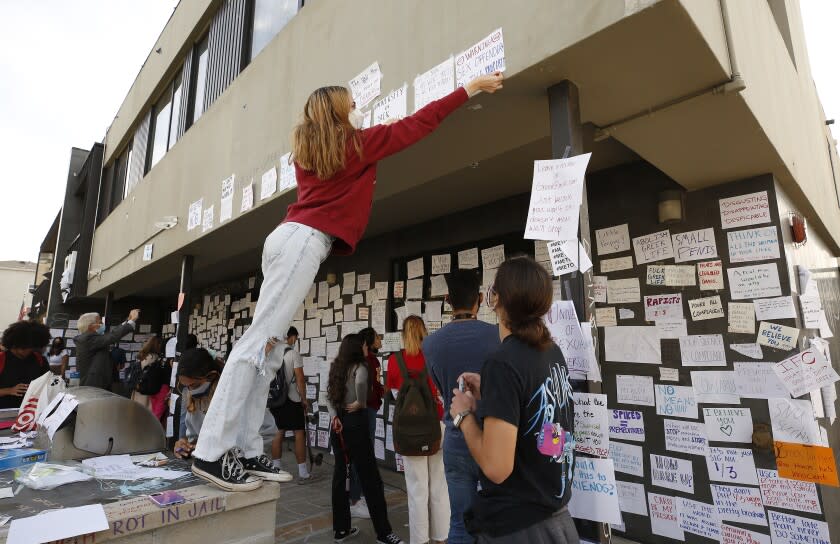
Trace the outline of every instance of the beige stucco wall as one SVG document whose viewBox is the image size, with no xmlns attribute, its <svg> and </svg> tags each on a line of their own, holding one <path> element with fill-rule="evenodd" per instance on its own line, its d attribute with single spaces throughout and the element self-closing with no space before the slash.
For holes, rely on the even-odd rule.
<svg viewBox="0 0 840 544">
<path fill-rule="evenodd" d="M 33 262 L 28 268 L 13 267 L 7 267 L 0 264 L 0 329 L 4 329 L 11 323 L 17 320 L 22 302 L 29 307 L 31 300 L 31 296 L 28 291 L 29 286 L 34 280 L 35 266 Z"/>
</svg>

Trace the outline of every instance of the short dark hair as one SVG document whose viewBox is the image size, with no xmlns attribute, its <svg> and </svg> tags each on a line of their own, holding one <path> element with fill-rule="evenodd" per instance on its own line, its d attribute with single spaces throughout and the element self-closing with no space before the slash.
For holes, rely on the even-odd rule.
<svg viewBox="0 0 840 544">
<path fill-rule="evenodd" d="M 288 329 L 288 331 L 286 337 L 287 338 L 291 336 L 294 336 L 299 337 L 299 333 L 296 327 L 292 326 Z"/>
<path fill-rule="evenodd" d="M 448 288 L 448 294 L 450 303 L 455 310 L 471 309 L 478 301 L 480 289 L 480 282 L 476 270 L 464 269 L 457 269 L 445 276 L 446 281 Z"/>
<path fill-rule="evenodd" d="M 50 344 L 51 336 L 50 331 L 48 327 L 40 323 L 32 321 L 19 321 L 10 325 L 2 334 L 2 345 L 7 349 L 42 349 Z"/>
<path fill-rule="evenodd" d="M 196 334 L 188 334 L 185 341 L 184 350 L 185 351 L 188 349 L 195 349 L 198 345 L 198 340 Z"/>
<path fill-rule="evenodd" d="M 364 344 L 369 347 L 373 346 L 376 341 L 377 333 L 373 327 L 367 327 L 361 330 L 360 330 L 358 334 L 361 338 Z"/>
<path fill-rule="evenodd" d="M 193 348 L 184 351 L 181 355 L 178 366 L 178 375 L 193 378 L 202 378 L 214 371 L 221 373 L 221 366 L 210 354 L 206 349 L 200 348 Z"/>
</svg>

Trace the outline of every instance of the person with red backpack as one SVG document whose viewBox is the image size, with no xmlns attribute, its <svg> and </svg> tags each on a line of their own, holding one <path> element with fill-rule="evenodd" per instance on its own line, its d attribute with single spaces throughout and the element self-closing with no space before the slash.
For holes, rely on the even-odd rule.
<svg viewBox="0 0 840 544">
<path fill-rule="evenodd" d="M 19 408 L 30 383 L 50 370 L 48 363 L 41 353 L 50 342 L 51 337 L 49 328 L 40 323 L 28 321 L 18 321 L 9 326 L 2 334 L 2 343 L 6 351 L 0 352 L 0 408 Z"/>
<path fill-rule="evenodd" d="M 392 392 L 398 391 L 393 424 L 394 445 L 397 452 L 403 456 L 408 500 L 410 535 L 411 544 L 423 544 L 430 541 L 443 542 L 449 537 L 450 503 L 441 447 L 443 410 L 442 400 L 427 370 L 424 356 L 421 349 L 423 340 L 428 334 L 423 319 L 413 315 L 404 320 L 402 334 L 404 349 L 392 355 L 388 360 L 386 385 Z"/>
</svg>

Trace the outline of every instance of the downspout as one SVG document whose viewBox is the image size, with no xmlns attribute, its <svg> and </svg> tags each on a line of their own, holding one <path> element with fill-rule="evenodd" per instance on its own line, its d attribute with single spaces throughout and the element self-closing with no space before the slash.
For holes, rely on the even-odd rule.
<svg viewBox="0 0 840 544">
<path fill-rule="evenodd" d="M 613 122 L 603 127 L 598 127 L 594 134 L 593 141 L 602 141 L 612 136 L 615 131 L 623 125 L 701 96 L 709 94 L 715 95 L 720 94 L 724 95 L 743 91 L 747 87 L 739 71 L 736 53 L 733 44 L 728 5 L 728 0 L 719 0 L 719 4 L 730 69 L 730 77 L 721 83 L 675 98 Z"/>
</svg>

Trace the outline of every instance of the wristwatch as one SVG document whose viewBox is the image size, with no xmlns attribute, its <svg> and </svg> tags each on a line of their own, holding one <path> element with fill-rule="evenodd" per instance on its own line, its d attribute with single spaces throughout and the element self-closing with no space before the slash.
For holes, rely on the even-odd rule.
<svg viewBox="0 0 840 544">
<path fill-rule="evenodd" d="M 459 428 L 464 419 L 470 414 L 473 412 L 469 409 L 462 412 L 458 413 L 455 417 L 453 421 L 453 425 L 455 428 Z"/>
</svg>

